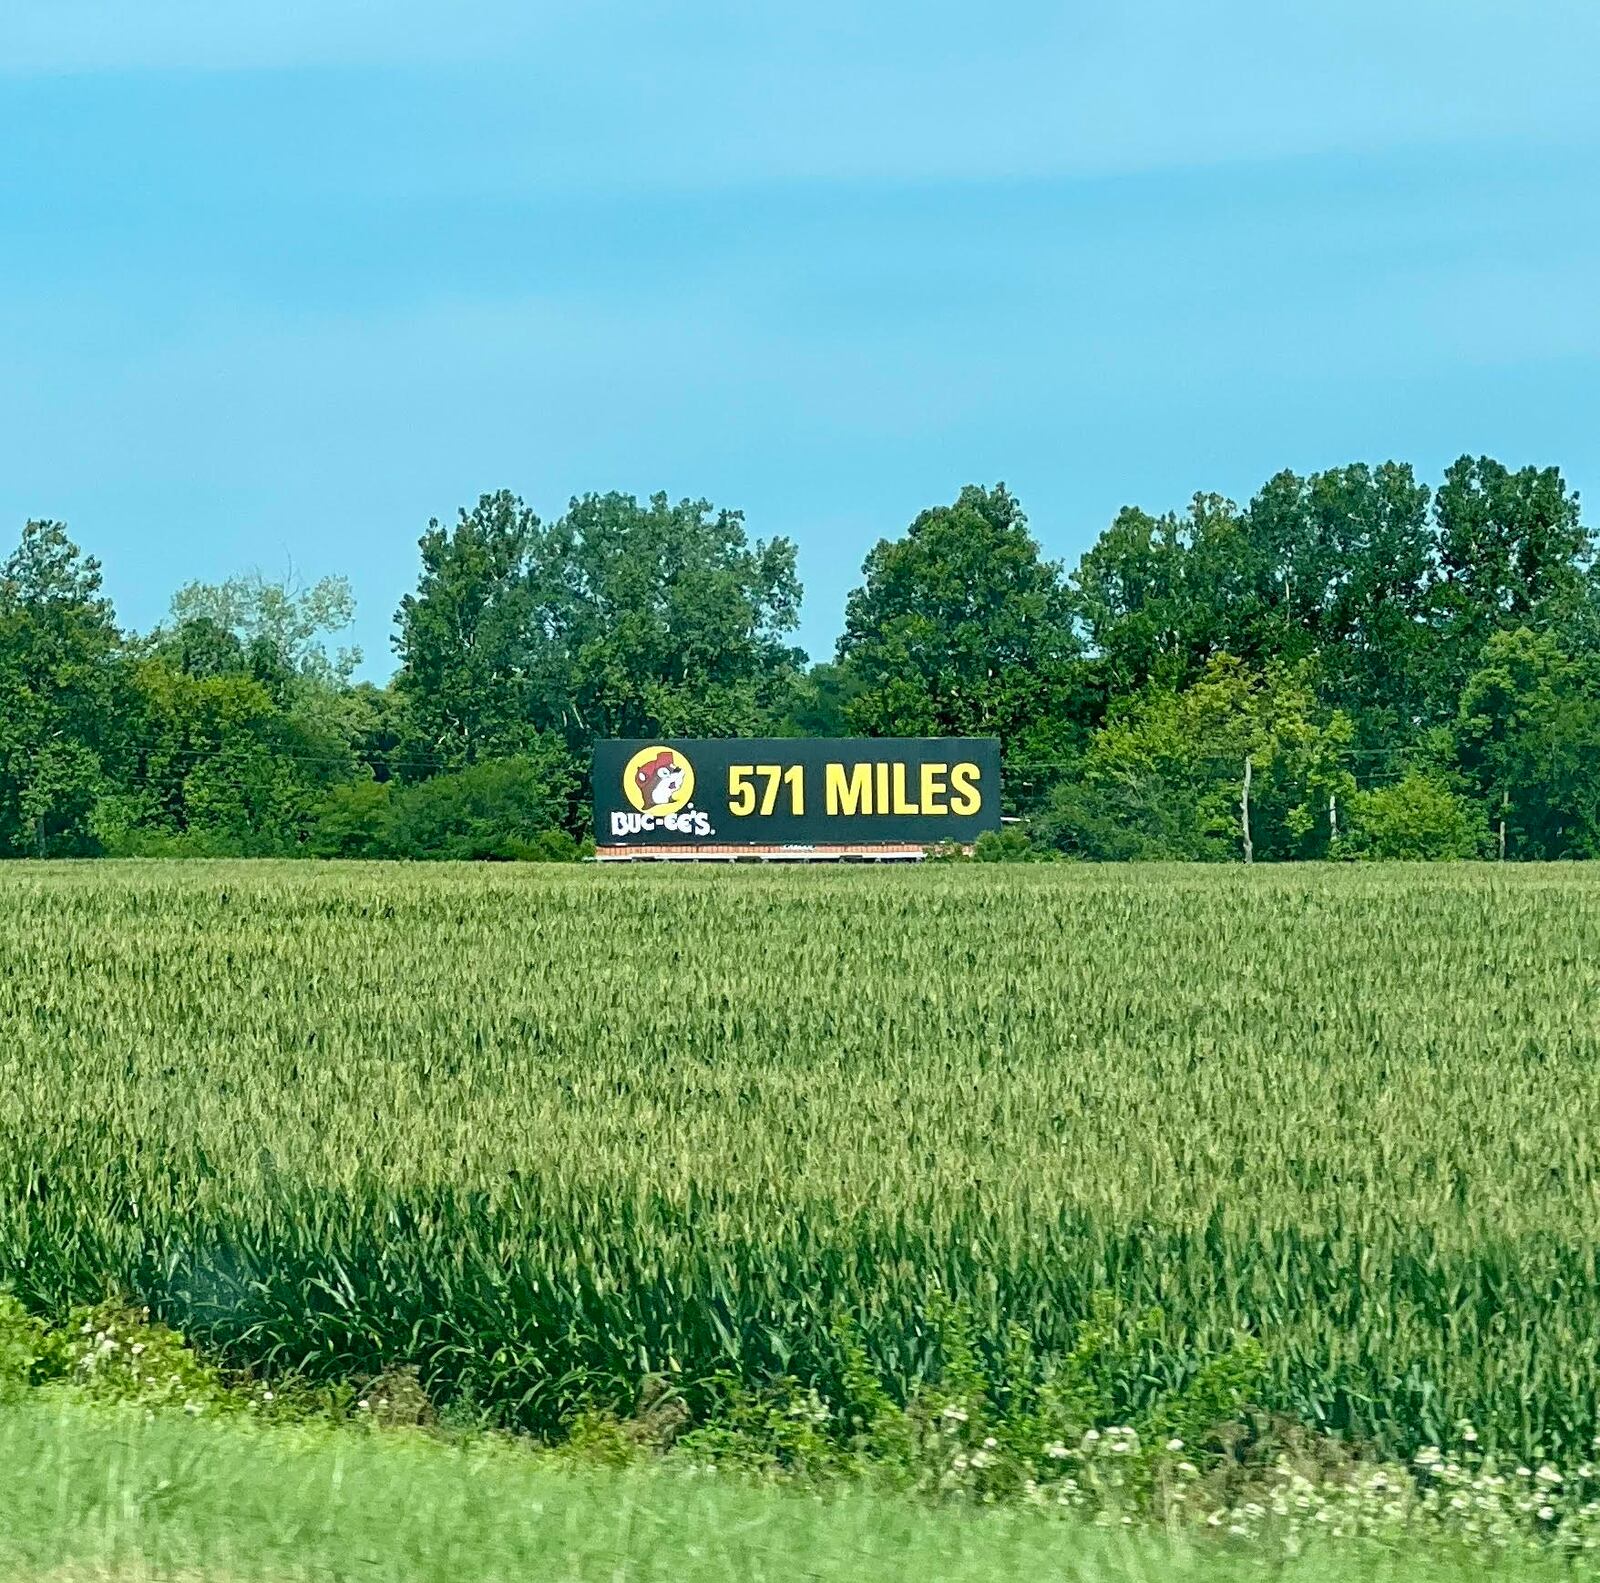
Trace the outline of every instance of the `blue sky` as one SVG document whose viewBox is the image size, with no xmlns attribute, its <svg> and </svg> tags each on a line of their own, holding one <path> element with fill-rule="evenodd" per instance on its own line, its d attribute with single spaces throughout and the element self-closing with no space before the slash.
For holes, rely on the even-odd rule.
<svg viewBox="0 0 1600 1583">
<path fill-rule="evenodd" d="M 60 517 L 101 560 L 124 622 L 147 628 L 180 582 L 246 570 L 351 576 L 369 675 L 388 674 L 393 608 L 415 580 L 417 535 L 485 490 L 511 487 L 547 516 L 583 489 L 663 490 L 744 508 L 752 533 L 796 538 L 807 595 L 801 642 L 825 656 L 867 549 L 969 481 L 1009 483 L 1050 555 L 1073 560 L 1126 502 L 1163 510 L 1206 488 L 1246 498 L 1271 471 L 1398 456 L 1432 476 L 1463 450 L 1561 466 L 1591 500 L 1600 489 L 1600 120 L 1593 87 L 1600 23 L 1596 0 L 1339 0 L 1335 3 L 881 4 L 582 3 L 145 0 L 6 0 L 0 7 L 0 542 L 31 515 Z"/>
</svg>

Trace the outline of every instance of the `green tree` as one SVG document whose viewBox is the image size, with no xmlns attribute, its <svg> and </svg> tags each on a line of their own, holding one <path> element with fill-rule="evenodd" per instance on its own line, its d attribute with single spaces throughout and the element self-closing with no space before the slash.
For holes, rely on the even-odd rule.
<svg viewBox="0 0 1600 1583">
<path fill-rule="evenodd" d="M 97 807 L 96 828 L 114 853 L 177 850 L 209 854 L 266 854 L 294 849 L 303 810 L 321 787 L 353 772 L 353 759 L 340 745 L 309 729 L 245 664 L 217 665 L 226 649 L 206 643 L 194 670 L 174 661 L 176 656 L 197 657 L 190 623 L 182 633 L 160 649 L 135 656 L 128 665 L 126 715 L 130 738 L 123 776 Z"/>
<path fill-rule="evenodd" d="M 272 582 L 254 571 L 216 584 L 189 583 L 172 598 L 169 628 L 154 634 L 155 645 L 187 674 L 247 674 L 259 682 L 292 723 L 291 734 L 304 738 L 301 751 L 353 761 L 352 749 L 368 715 L 352 698 L 351 677 L 362 656 L 354 646 L 330 647 L 330 640 L 350 626 L 356 609 L 347 578 L 334 575 L 305 587 L 292 577 Z"/>
<path fill-rule="evenodd" d="M 315 857 L 476 860 L 573 859 L 581 850 L 566 828 L 573 823 L 576 782 L 563 743 L 550 737 L 532 754 L 487 761 L 408 785 L 393 781 L 356 780 L 331 786 L 307 812 L 305 850 Z"/>
<path fill-rule="evenodd" d="M 1519 858 L 1591 857 L 1600 853 L 1600 663 L 1591 657 L 1567 655 L 1553 633 L 1518 629 L 1494 634 L 1486 641 L 1480 663 L 1462 691 L 1457 736 L 1461 764 L 1482 790 L 1491 818 L 1505 820 L 1509 854 Z"/>
<path fill-rule="evenodd" d="M 845 711 L 854 728 L 872 735 L 995 735 L 1007 751 L 1036 758 L 1062 752 L 1081 732 L 1086 687 L 1072 607 L 1057 564 L 1043 560 L 1020 506 L 1003 485 L 965 487 L 954 504 L 923 511 L 900 540 L 880 540 L 864 562 L 864 583 L 849 596 L 837 660 L 856 690 Z"/>
<path fill-rule="evenodd" d="M 191 583 L 173 600 L 173 621 L 125 649 L 127 751 L 121 781 L 100 801 L 95 824 L 112 851 L 168 851 L 253 854 L 295 850 L 305 809 L 327 785 L 363 772 L 356 745 L 364 722 L 363 697 L 342 679 L 346 655 L 331 660 L 321 639 L 348 618 L 349 606 L 336 579 L 304 594 L 251 576 L 211 587 Z"/>
<path fill-rule="evenodd" d="M 1258 640 L 1253 621 L 1262 602 L 1260 561 L 1248 536 L 1248 524 L 1232 502 L 1216 495 L 1196 494 L 1183 518 L 1172 512 L 1157 517 L 1134 507 L 1125 507 L 1080 561 L 1072 577 L 1074 607 L 1114 693 L 1128 694 L 1153 681 L 1180 688 L 1218 652 L 1254 656 Z"/>
<path fill-rule="evenodd" d="M 393 818 L 396 787 L 395 782 L 363 779 L 332 785 L 307 812 L 305 850 L 314 857 L 348 859 L 386 858 L 402 855 L 396 850 Z"/>
<path fill-rule="evenodd" d="M 1438 567 L 1432 598 L 1436 645 L 1431 689 L 1445 718 L 1452 713 L 1492 634 L 1524 628 L 1535 632 L 1556 630 L 1588 618 L 1593 608 L 1594 540 L 1581 520 L 1579 502 L 1556 468 L 1526 467 L 1513 472 L 1491 458 L 1462 456 L 1448 470 L 1434 501 Z"/>
<path fill-rule="evenodd" d="M 1257 860 L 1326 855 L 1330 833 L 1328 798 L 1347 799 L 1354 788 L 1345 760 L 1351 737 L 1349 718 L 1318 704 L 1307 665 L 1253 668 L 1231 655 L 1218 655 L 1208 662 L 1197 681 L 1180 690 L 1153 684 L 1116 707 L 1109 722 L 1096 733 L 1077 773 L 1063 779 L 1037 822 L 1040 836 L 1072 855 L 1101 859 L 1150 858 L 1232 861 L 1242 852 L 1240 807 L 1245 760 L 1251 763 L 1251 830 Z"/>
<path fill-rule="evenodd" d="M 33 520 L 25 525 L 18 547 L 0 567 L 0 852 L 35 855 L 93 850 L 93 809 L 104 787 L 115 743 L 118 634 L 111 605 L 102 595 L 99 562 L 80 553 L 60 523 Z"/>
<path fill-rule="evenodd" d="M 363 773 L 382 783 L 409 774 L 417 778 L 406 758 L 406 723 L 404 702 L 392 686 L 379 687 L 369 682 L 361 682 L 343 694 L 343 717 L 350 748 Z"/>
<path fill-rule="evenodd" d="M 556 523 L 544 525 L 515 495 L 486 495 L 449 530 L 434 521 L 421 541 L 423 569 L 417 592 L 403 600 L 397 619 L 401 669 L 395 685 L 407 708 L 413 752 L 432 754 L 449 767 L 529 749 L 550 732 L 560 735 L 580 760 L 596 737 L 666 734 L 729 735 L 767 728 L 788 700 L 800 656 L 782 640 L 796 622 L 800 593 L 789 541 L 749 542 L 739 513 L 657 495 L 644 504 L 625 494 L 583 495 Z"/>
<path fill-rule="evenodd" d="M 1130 693 L 1152 681 L 1181 689 L 1214 657 L 1227 652 L 1254 665 L 1315 659 L 1322 697 L 1351 716 L 1365 741 L 1412 729 L 1424 715 L 1431 555 L 1427 491 L 1405 466 L 1388 462 L 1376 468 L 1356 464 L 1303 478 L 1287 470 L 1270 479 L 1244 512 L 1216 495 L 1196 495 L 1184 517 L 1125 509 L 1083 558 L 1073 578 L 1075 605 L 1114 690 Z"/>
<path fill-rule="evenodd" d="M 1240 651 L 1257 659 L 1315 657 L 1321 697 L 1350 716 L 1364 745 L 1374 746 L 1406 735 L 1424 724 L 1428 711 L 1427 659 L 1434 641 L 1429 621 L 1434 559 L 1428 516 L 1430 493 L 1407 465 L 1390 462 L 1374 467 L 1356 464 L 1301 478 L 1288 471 L 1275 476 L 1249 504 L 1247 529 L 1257 562 L 1256 596 L 1249 612 L 1250 629 Z"/>
<path fill-rule="evenodd" d="M 827 738 L 848 736 L 851 732 L 850 707 L 860 688 L 854 674 L 836 663 L 822 662 L 795 676 L 788 702 L 775 726 L 775 734 L 782 736 Z"/>
<path fill-rule="evenodd" d="M 257 665 L 330 686 L 346 685 L 361 660 L 360 649 L 342 646 L 330 652 L 326 638 L 350 627 L 355 615 L 355 602 L 348 580 L 342 576 L 326 577 L 307 587 L 290 578 L 275 582 L 254 571 L 212 585 L 193 581 L 180 588 L 171 601 L 171 622 L 177 629 L 194 634 L 201 630 L 230 634 L 245 652 L 255 656 Z"/>
<path fill-rule="evenodd" d="M 453 530 L 433 519 L 420 541 L 422 569 L 417 591 L 404 597 L 397 613 L 399 670 L 394 685 L 405 711 L 406 752 L 414 758 L 432 754 L 441 767 L 458 766 L 517 751 L 533 738 L 554 694 L 553 653 L 561 637 L 554 623 L 541 619 L 540 552 L 546 531 L 534 513 L 508 491 L 482 496 L 471 512 L 463 510 Z"/>
<path fill-rule="evenodd" d="M 585 750 L 593 737 L 656 734 L 717 736 L 758 732 L 770 726 L 800 668 L 802 655 L 784 640 L 797 623 L 801 594 L 790 541 L 748 542 L 740 513 L 713 509 L 706 501 L 671 503 L 661 494 L 642 505 L 629 495 L 583 495 L 556 525 L 547 553 L 565 626 L 560 716 L 549 724 Z"/>
</svg>

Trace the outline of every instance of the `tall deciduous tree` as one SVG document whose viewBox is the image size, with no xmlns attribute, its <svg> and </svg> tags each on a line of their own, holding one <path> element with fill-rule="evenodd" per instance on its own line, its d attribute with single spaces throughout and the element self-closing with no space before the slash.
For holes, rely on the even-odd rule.
<svg viewBox="0 0 1600 1583">
<path fill-rule="evenodd" d="M 1526 467 L 1514 472 L 1493 459 L 1461 457 L 1448 470 L 1435 498 L 1438 573 L 1433 602 L 1438 642 L 1431 686 L 1442 710 L 1452 710 L 1493 633 L 1526 628 L 1533 631 L 1557 629 L 1584 618 L 1593 596 L 1594 537 L 1581 521 L 1579 502 L 1556 468 Z"/>
<path fill-rule="evenodd" d="M 92 841 L 92 812 L 103 785 L 117 720 L 115 658 L 120 640 L 110 603 L 102 596 L 99 563 L 81 554 L 61 523 L 27 522 L 17 548 L 0 567 L 0 851 L 31 854 L 85 850 Z"/>
<path fill-rule="evenodd" d="M 1284 471 L 1270 480 L 1242 513 L 1221 496 L 1199 495 L 1182 518 L 1125 509 L 1082 560 L 1074 578 L 1076 606 L 1115 691 L 1129 693 L 1152 681 L 1180 687 L 1218 654 L 1228 653 L 1258 665 L 1316 659 L 1323 696 L 1348 712 L 1365 738 L 1415 727 L 1426 712 L 1428 623 L 1433 564 L 1427 509 L 1429 494 L 1406 466 L 1388 463 L 1373 469 L 1359 464 L 1305 477 Z"/>
<path fill-rule="evenodd" d="M 1084 680 L 1072 609 L 1058 564 L 1043 560 L 1020 506 L 1003 485 L 964 487 L 954 504 L 923 511 L 902 539 L 879 541 L 864 563 L 864 584 L 850 595 L 837 655 L 854 688 L 846 713 L 856 728 L 877 735 L 999 735 L 1006 750 L 1032 755 L 1061 751 L 1079 732 Z"/>
<path fill-rule="evenodd" d="M 453 529 L 432 520 L 420 541 L 422 568 L 417 591 L 404 597 L 398 610 L 395 646 L 401 665 L 394 686 L 404 708 L 405 749 L 415 763 L 457 767 L 526 749 L 549 711 L 557 630 L 541 613 L 540 552 L 546 533 L 537 516 L 509 491 L 482 496 L 472 511 L 462 510 Z"/>
<path fill-rule="evenodd" d="M 175 664 L 163 649 L 130 660 L 127 677 L 127 718 L 133 735 L 116 789 L 100 799 L 96 828 L 113 852 L 165 851 L 176 845 L 191 852 L 265 854 L 294 849 L 300 816 L 317 787 L 354 769 L 350 758 L 330 752 L 328 744 L 309 733 L 244 664 L 211 668 L 216 655 L 205 652 L 205 669 L 191 670 Z"/>
<path fill-rule="evenodd" d="M 275 582 L 256 572 L 233 577 L 216 584 L 192 582 L 179 589 L 171 601 L 172 623 L 181 630 L 202 622 L 237 639 L 246 651 L 258 657 L 258 663 L 327 686 L 345 685 L 362 659 L 360 650 L 351 646 L 329 650 L 326 637 L 349 628 L 355 617 L 355 601 L 347 577 L 326 577 L 307 587 L 290 578 Z"/>
<path fill-rule="evenodd" d="M 1254 655 L 1257 644 L 1255 625 L 1263 600 L 1260 585 L 1265 574 L 1238 508 L 1220 495 L 1196 494 L 1186 513 L 1154 516 L 1136 507 L 1125 507 L 1080 561 L 1071 578 L 1074 606 L 1114 693 L 1129 694 L 1152 680 L 1179 687 L 1216 654 Z"/>
<path fill-rule="evenodd" d="M 418 590 L 403 601 L 398 616 L 398 682 L 418 748 L 453 766 L 500 754 L 530 752 L 542 734 L 555 733 L 581 755 L 595 737 L 664 733 L 718 735 L 761 730 L 785 703 L 801 657 L 783 641 L 796 622 L 800 591 L 789 541 L 749 542 L 739 513 L 658 495 L 645 503 L 618 493 L 580 497 L 555 523 L 543 524 L 518 498 L 504 492 L 484 497 L 449 530 L 434 521 L 422 540 L 423 571 Z"/>
<path fill-rule="evenodd" d="M 1429 623 L 1434 561 L 1428 518 L 1429 490 L 1417 482 L 1410 466 L 1390 462 L 1372 468 L 1360 463 L 1301 478 L 1287 471 L 1274 477 L 1249 505 L 1247 530 L 1257 567 L 1248 639 L 1241 649 L 1257 659 L 1316 657 L 1322 696 L 1349 715 L 1367 745 L 1420 728 L 1428 713 L 1427 658 L 1433 638 Z"/>
<path fill-rule="evenodd" d="M 694 500 L 671 505 L 664 494 L 642 504 L 629 495 L 613 494 L 581 496 L 555 525 L 545 548 L 544 584 L 552 590 L 545 610 L 557 621 L 561 660 L 554 726 L 585 750 L 593 736 L 632 736 L 655 733 L 714 736 L 756 732 L 769 727 L 800 667 L 802 655 L 785 641 L 797 622 L 801 595 L 793 545 L 785 539 L 750 543 L 740 514 Z"/>
<path fill-rule="evenodd" d="M 1522 859 L 1600 856 L 1600 667 L 1592 657 L 1576 658 L 1564 652 L 1554 633 L 1520 629 L 1492 634 L 1462 694 L 1457 734 L 1462 764 L 1481 786 L 1491 820 L 1506 820 L 1509 852 Z"/>
</svg>

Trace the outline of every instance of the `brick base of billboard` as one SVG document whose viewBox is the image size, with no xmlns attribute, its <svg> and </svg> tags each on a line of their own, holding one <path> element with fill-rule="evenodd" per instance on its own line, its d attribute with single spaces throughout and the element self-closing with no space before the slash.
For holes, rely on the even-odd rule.
<svg viewBox="0 0 1600 1583">
<path fill-rule="evenodd" d="M 598 847 L 594 859 L 604 862 L 915 862 L 924 859 L 926 849 L 919 845 L 836 845 L 794 846 L 707 844 L 672 848 Z"/>
</svg>

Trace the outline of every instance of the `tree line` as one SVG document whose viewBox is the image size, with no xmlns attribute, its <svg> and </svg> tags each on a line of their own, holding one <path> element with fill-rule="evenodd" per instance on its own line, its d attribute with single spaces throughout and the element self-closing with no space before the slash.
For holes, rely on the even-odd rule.
<svg viewBox="0 0 1600 1583">
<path fill-rule="evenodd" d="M 153 632 L 124 631 L 103 591 L 100 567 L 56 521 L 30 521 L 0 571 L 0 853 L 11 856 L 136 855 L 571 858 L 583 851 L 589 750 L 596 737 L 763 735 L 995 735 L 1002 741 L 1007 802 L 1018 821 L 990 854 L 1028 858 L 1236 860 L 1241 854 L 1241 776 L 1249 765 L 1250 844 L 1255 858 L 1586 858 L 1600 853 L 1600 579 L 1593 538 L 1560 471 L 1462 456 L 1433 487 L 1400 462 L 1273 476 L 1247 504 L 1199 493 L 1181 513 L 1125 508 L 1071 570 L 1043 557 L 1019 502 L 1003 487 L 970 486 L 869 551 L 833 656 L 816 664 L 791 642 L 802 602 L 792 542 L 751 539 L 740 513 L 699 502 L 592 493 L 545 521 L 509 491 L 489 495 L 421 535 L 419 580 L 395 613 L 395 674 L 386 686 L 355 680 L 360 655 L 331 645 L 354 615 L 343 578 L 304 587 L 251 575 L 181 588 Z"/>
</svg>

